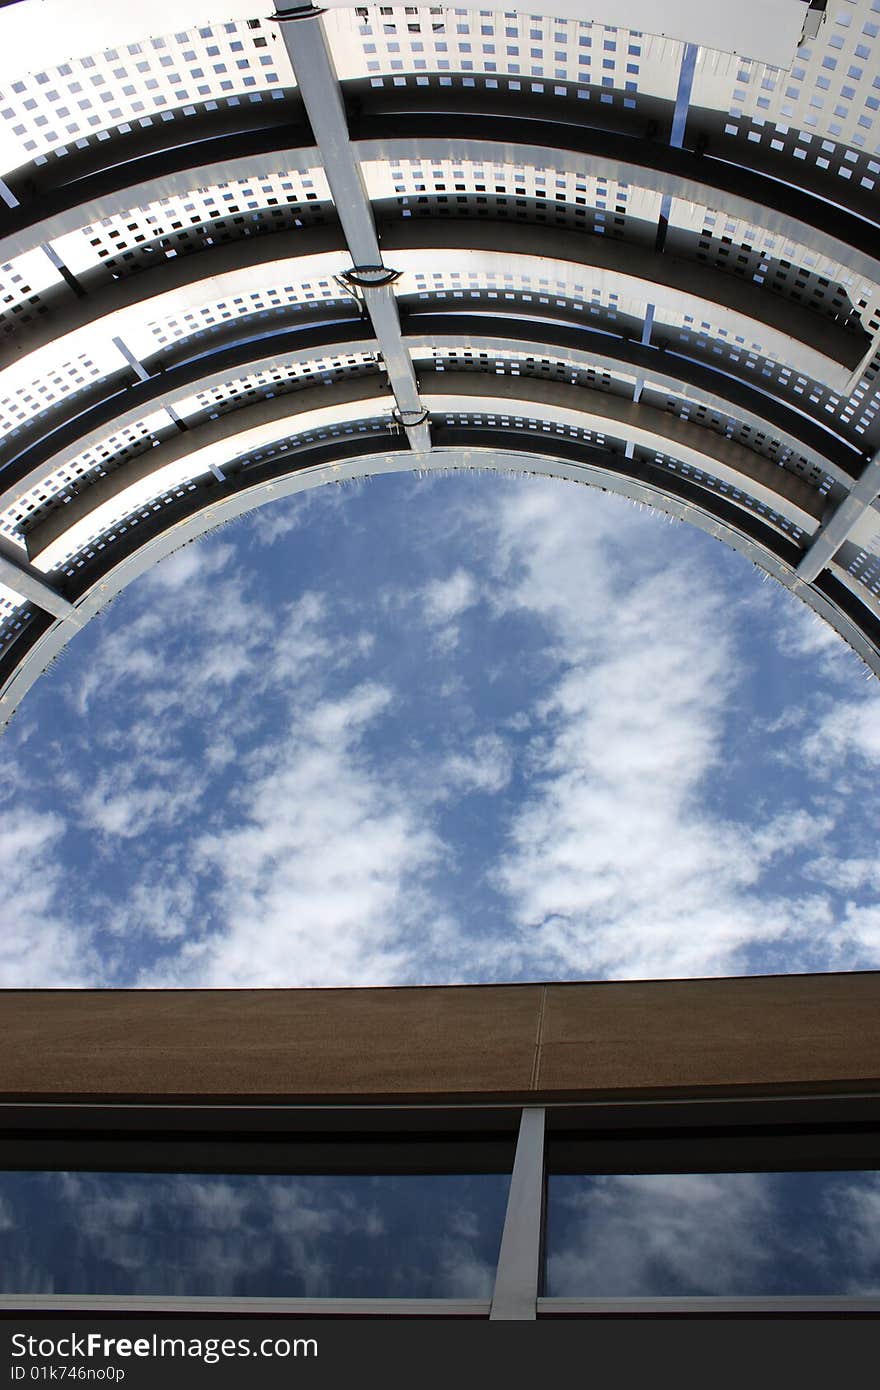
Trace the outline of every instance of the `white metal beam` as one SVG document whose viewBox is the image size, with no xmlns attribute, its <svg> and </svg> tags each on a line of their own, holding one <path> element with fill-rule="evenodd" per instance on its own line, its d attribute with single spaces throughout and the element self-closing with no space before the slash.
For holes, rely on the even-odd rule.
<svg viewBox="0 0 880 1390">
<path fill-rule="evenodd" d="M 844 543 L 880 493 L 880 450 L 871 460 L 847 496 L 821 527 L 797 568 L 798 577 L 811 583 L 832 560 L 840 547 Z"/>
<path fill-rule="evenodd" d="M 158 1317 L 167 1312 L 177 1314 L 187 1313 L 207 1317 L 230 1313 L 255 1316 L 270 1314 L 294 1317 L 319 1316 L 353 1317 L 472 1317 L 485 1319 L 489 1310 L 488 1300 L 480 1299 L 426 1298 L 336 1298 L 171 1295 L 41 1294 L 0 1294 L 0 1311 L 20 1313 L 54 1311 L 61 1316 L 72 1313 L 89 1312 L 96 1314 L 112 1312 L 148 1313 Z"/>
<path fill-rule="evenodd" d="M 489 1320 L 535 1320 L 537 1313 L 537 1301 L 540 1291 L 544 1217 L 545 1167 L 545 1111 L 543 1107 L 527 1107 L 523 1109 L 509 1193 Z"/>
<path fill-rule="evenodd" d="M 868 1295 L 844 1294 L 836 1295 L 757 1296 L 624 1297 L 616 1298 L 564 1297 L 542 1298 L 538 1300 L 538 1314 L 542 1317 L 606 1317 L 619 1315 L 636 1316 L 684 1316 L 773 1315 L 777 1317 L 830 1314 L 880 1314 L 880 1298 Z"/>
<path fill-rule="evenodd" d="M 430 447 L 430 434 L 421 403 L 412 361 L 403 343 L 396 300 L 391 285 L 397 274 L 384 264 L 370 204 L 361 171 L 352 149 L 339 83 L 321 20 L 321 11 L 309 5 L 292 7 L 277 6 L 274 18 L 278 21 L 321 157 L 335 207 L 353 260 L 353 270 L 346 278 L 362 298 L 370 317 L 397 404 L 398 419 L 413 449 L 423 451 Z"/>
<path fill-rule="evenodd" d="M 33 569 L 24 557 L 18 558 L 12 545 L 4 540 L 0 540 L 0 582 L 23 599 L 57 618 L 72 620 L 78 624 L 75 608 L 52 587 L 39 572 Z"/>
</svg>

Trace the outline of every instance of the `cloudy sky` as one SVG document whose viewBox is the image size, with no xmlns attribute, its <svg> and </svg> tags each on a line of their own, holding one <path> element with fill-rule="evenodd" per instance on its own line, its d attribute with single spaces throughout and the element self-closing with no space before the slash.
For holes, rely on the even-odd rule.
<svg viewBox="0 0 880 1390">
<path fill-rule="evenodd" d="M 845 646 L 805 608 L 716 541 L 609 496 L 560 482 L 472 475 L 449 478 L 393 477 L 315 492 L 262 510 L 165 560 L 86 629 L 27 698 L 5 737 L 0 806 L 0 985 L 312 985 L 678 976 L 880 967 L 877 845 L 880 689 Z M 488 1295 L 500 1233 L 506 1178 L 412 1180 L 40 1174 L 3 1177 L 0 1189 L 1 1286 L 18 1291 Z M 698 1174 L 551 1180 L 548 1291 L 559 1294 L 824 1292 L 880 1290 L 880 1190 L 872 1174 Z"/>
<path fill-rule="evenodd" d="M 880 945 L 877 844 L 880 687 L 829 628 L 740 557 L 692 529 L 573 483 L 476 475 L 442 478 L 389 477 L 317 491 L 264 508 L 166 559 L 82 632 L 26 699 L 5 736 L 0 801 L 0 985 L 312 985 L 686 976 L 879 967 Z"/>
</svg>

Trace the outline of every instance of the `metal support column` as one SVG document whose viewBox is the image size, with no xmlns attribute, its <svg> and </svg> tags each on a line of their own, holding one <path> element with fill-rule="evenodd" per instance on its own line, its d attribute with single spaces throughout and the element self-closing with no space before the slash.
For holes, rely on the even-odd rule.
<svg viewBox="0 0 880 1390">
<path fill-rule="evenodd" d="M 880 451 L 870 461 L 848 495 L 819 529 L 797 568 L 797 577 L 811 584 L 832 560 L 839 549 L 849 537 L 856 524 L 880 494 Z"/>
<path fill-rule="evenodd" d="M 79 625 L 75 607 L 55 591 L 46 581 L 43 575 L 29 564 L 26 559 L 16 557 L 14 545 L 0 538 L 0 582 L 22 598 L 57 618 L 70 619 Z"/>
<path fill-rule="evenodd" d="M 418 452 L 429 452 L 431 444 L 427 415 L 421 403 L 412 360 L 403 342 L 396 298 L 391 285 L 398 275 L 383 263 L 371 206 L 359 166 L 353 155 L 338 79 L 321 21 L 322 10 L 311 5 L 277 8 L 273 18 L 280 24 L 282 35 L 322 160 L 328 183 L 353 262 L 353 270 L 342 278 L 359 293 L 368 312 L 396 403 L 395 418 L 405 431 L 411 447 Z"/>
<path fill-rule="evenodd" d="M 543 1245 L 545 1181 L 544 1165 L 545 1112 L 543 1107 L 523 1108 L 509 1194 L 489 1320 L 532 1320 L 536 1318 L 543 1258 Z"/>
<path fill-rule="evenodd" d="M 678 85 L 669 143 L 672 148 L 682 148 L 683 144 L 692 92 L 698 49 L 698 45 L 689 43 L 684 46 L 681 60 Z M 664 250 L 668 229 L 668 224 L 671 211 L 672 195 L 666 192 L 662 197 L 658 220 L 655 249 L 659 251 Z"/>
</svg>

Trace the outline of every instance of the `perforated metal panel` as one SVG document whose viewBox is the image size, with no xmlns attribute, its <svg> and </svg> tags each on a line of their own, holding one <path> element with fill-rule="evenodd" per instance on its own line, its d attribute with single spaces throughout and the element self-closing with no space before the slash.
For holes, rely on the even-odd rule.
<svg viewBox="0 0 880 1390">
<path fill-rule="evenodd" d="M 409 251 L 395 253 L 395 262 L 408 272 L 401 288 L 422 302 L 455 300 L 478 291 L 491 303 L 491 294 L 497 295 L 499 304 L 522 302 L 559 310 L 616 332 L 640 333 L 648 312 L 650 287 L 646 286 L 641 299 L 610 288 L 614 284 L 624 285 L 625 279 L 603 271 L 547 259 L 530 263 L 527 257 L 487 253 L 451 252 L 438 248 L 423 257 Z M 726 327 L 711 317 L 718 309 L 705 303 L 706 318 L 676 307 L 676 296 L 666 293 L 667 304 L 652 309 L 652 341 L 709 362 L 732 374 L 773 381 L 774 391 L 822 407 L 829 403 L 836 410 L 841 397 L 786 363 L 773 359 L 766 345 L 754 339 L 755 321 L 729 319 Z M 658 287 L 655 298 L 664 293 Z"/>
<path fill-rule="evenodd" d="M 601 391 L 629 400 L 635 396 L 644 403 L 738 443 L 806 480 L 825 497 L 840 489 L 831 476 L 770 432 L 757 430 L 719 409 L 674 395 L 633 374 L 603 371 L 574 365 L 563 357 L 539 356 L 531 352 L 506 350 L 500 354 L 469 348 L 453 349 L 433 349 L 428 358 L 416 357 L 438 371 L 474 371 L 488 374 L 556 381 Z"/>
<path fill-rule="evenodd" d="M 691 316 L 682 314 L 655 324 L 652 334 L 652 341 L 732 374 L 743 376 L 763 389 L 766 385 L 776 394 L 797 408 L 828 422 L 830 427 L 844 435 L 864 433 L 869 416 L 866 411 L 857 412 L 859 390 L 850 398 L 844 397 L 816 379 L 774 360 L 748 345 L 740 335 L 723 333 L 705 320 L 699 323 Z"/>
<path fill-rule="evenodd" d="M 163 488 L 135 509 L 121 505 L 117 517 L 108 525 L 104 525 L 90 537 L 80 542 L 79 538 L 64 548 L 53 566 L 59 573 L 68 578 L 75 575 L 76 571 L 108 549 L 144 521 L 189 494 L 197 494 L 197 483 L 190 479 L 183 479 L 174 485 Z"/>
<path fill-rule="evenodd" d="M 600 393 L 628 425 L 601 427 L 606 406 L 544 411 L 524 391 L 504 414 L 499 392 L 451 388 L 432 428 L 464 428 L 487 441 L 510 429 L 552 469 L 552 440 L 568 458 L 573 441 L 616 468 L 667 481 L 678 511 L 689 505 L 760 542 L 772 572 L 786 574 L 808 550 L 819 515 L 832 515 L 880 442 L 880 357 L 869 350 L 847 384 L 835 353 L 842 328 L 880 340 L 880 286 L 866 241 L 854 271 L 844 250 L 858 219 L 876 223 L 880 145 L 873 144 L 880 0 L 841 0 L 785 71 L 702 47 L 596 23 L 486 11 L 384 6 L 354 7 L 277 25 L 261 13 L 142 40 L 21 77 L 0 99 L 0 170 L 16 171 L 0 189 L 12 232 L 0 274 L 0 328 L 6 365 L 0 376 L 0 476 L 8 481 L 0 535 L 42 537 L 53 582 L 74 594 L 173 517 L 203 507 L 220 486 L 210 468 L 263 471 L 310 444 L 363 436 L 365 452 L 389 426 L 395 401 L 431 400 L 418 375 L 471 374 L 547 382 L 547 400 L 563 387 Z M 753 223 L 699 201 L 700 172 L 675 196 L 652 157 L 666 145 L 705 153 L 706 185 L 725 160 L 761 171 L 779 187 L 801 184 L 818 203 L 800 225 L 780 207 L 761 216 L 761 182 L 745 178 L 738 208 L 756 205 Z M 421 110 L 435 121 L 428 159 L 409 138 L 404 160 L 374 159 L 361 168 L 368 204 L 352 168 L 321 35 L 326 35 L 356 139 L 359 110 Z M 302 230 L 324 221 L 368 247 L 372 215 L 397 299 L 419 344 L 413 376 L 391 300 L 339 281 L 353 263 L 348 250 L 308 256 L 296 244 L 336 244 Z M 266 150 L 285 148 L 277 101 L 293 89 L 297 46 L 325 63 L 323 86 L 310 95 L 302 70 L 305 111 L 330 177 L 309 152 L 261 156 L 251 179 L 241 155 L 253 130 Z M 314 427 L 253 403 L 370 374 L 388 410 L 350 405 Z M 828 564 L 876 612 L 880 544 L 857 528 Z M 580 125 L 632 138 L 628 164 L 667 192 L 649 191 L 574 153 Z M 436 138 L 443 112 L 484 111 L 500 157 L 482 163 Z M 502 114 L 553 120 L 566 153 L 514 164 L 516 146 L 504 146 Z M 153 189 L 133 158 L 129 206 L 119 188 L 119 171 L 138 130 L 172 175 Z M 164 371 L 178 376 L 164 403 L 129 409 L 126 383 Z M 28 189 L 49 190 L 56 162 L 60 188 L 68 176 L 81 181 L 58 213 L 16 202 Z M 0 592 L 0 650 L 22 632 L 37 610 Z M 272 336 L 319 325 L 321 349 L 272 357 Z M 260 236 L 277 231 L 283 260 L 249 246 L 233 272 L 218 245 Z M 586 353 L 643 367 L 586 366 L 570 335 L 583 324 Z M 834 225 L 820 255 L 810 235 L 823 199 Z M 661 438 L 637 425 L 655 409 L 680 422 Z M 419 310 L 442 326 L 442 347 L 418 336 Z M 430 447 L 429 427 L 408 425 L 406 439 L 417 453 Z M 346 335 L 357 296 L 370 336 Z M 486 337 L 468 341 L 465 314 L 486 324 Z M 436 244 L 411 222 L 422 217 L 439 227 Z M 489 221 L 506 224 L 497 244 L 521 251 L 494 251 Z M 254 441 L 245 421 L 275 419 Z M 483 344 L 511 325 L 501 352 Z M 569 235 L 542 246 L 541 236 L 559 227 Z M 198 435 L 219 442 L 209 462 Z M 199 141 L 212 141 L 199 178 Z M 70 504 L 68 531 L 58 537 L 59 517 Z M 104 202 L 88 211 L 92 180 Z M 60 336 L 41 344 L 56 314 Z M 747 281 L 751 302 L 729 279 Z M 325 346 L 338 329 L 339 355 Z"/>
<path fill-rule="evenodd" d="M 621 456 L 617 463 L 627 456 L 627 444 L 623 435 L 548 420 L 515 411 L 480 412 L 463 410 L 445 413 L 437 419 L 449 427 L 463 426 L 490 431 L 509 430 L 582 444 Z M 775 529 L 798 541 L 803 534 L 797 526 L 743 490 L 736 488 L 704 471 L 658 451 L 649 451 L 638 446 L 630 453 L 637 462 L 644 461 L 665 471 L 693 481 L 700 486 L 754 512 Z"/>
<path fill-rule="evenodd" d="M 12 504 L 0 511 L 0 533 L 17 540 L 37 522 L 134 457 L 147 452 L 164 439 L 176 437 L 182 421 L 193 426 L 259 400 L 263 400 L 322 383 L 331 384 L 345 378 L 379 372 L 375 354 L 367 351 L 303 362 L 278 362 L 265 370 L 229 380 L 176 401 L 170 411 L 165 405 L 102 439 L 41 478 L 39 484 L 23 489 Z"/>
<path fill-rule="evenodd" d="M 480 164 L 467 160 L 452 159 L 436 161 L 405 160 L 395 164 L 371 160 L 362 166 L 369 195 L 374 201 L 392 203 L 402 216 L 480 216 L 570 227 L 614 238 L 629 236 L 653 243 L 661 205 L 661 195 L 619 181 L 547 167 Z"/>
<path fill-rule="evenodd" d="M 763 431 L 746 424 L 722 410 L 700 403 L 684 400 L 652 386 L 649 380 L 643 388 L 641 399 L 646 403 L 691 423 L 697 424 L 722 437 L 738 443 L 808 481 L 822 496 L 827 497 L 839 489 L 833 477 L 775 436 L 769 429 Z"/>
<path fill-rule="evenodd" d="M 45 164 L 48 154 L 61 159 L 72 149 L 83 148 L 90 138 L 170 119 L 186 120 L 199 105 L 231 104 L 257 97 L 261 100 L 295 85 L 287 56 L 276 29 L 265 21 L 265 11 L 255 6 L 255 18 L 207 25 L 130 44 L 98 54 L 77 57 L 48 71 L 32 71 L 0 91 L 0 167 L 6 172 L 28 163 Z"/>
<path fill-rule="evenodd" d="M 295 279 L 309 261 L 275 263 L 259 271 L 209 278 L 184 292 L 166 294 L 152 304 L 132 306 L 39 350 L 7 370 L 0 379 L 11 388 L 0 400 L 0 438 L 13 435 L 20 427 L 111 374 L 130 370 L 129 361 L 113 340 L 119 338 L 139 362 L 147 363 L 163 350 L 210 338 L 211 334 L 245 318 L 255 325 L 319 305 L 330 307 L 351 302 L 331 272 L 344 267 L 344 258 L 341 254 L 318 259 L 319 270 L 313 279 Z"/>
<path fill-rule="evenodd" d="M 741 376 L 806 414 L 818 413 L 833 436 L 857 438 L 864 431 L 852 427 L 850 422 L 858 418 L 858 401 L 865 393 L 858 388 L 849 403 L 816 381 L 759 355 L 720 342 L 703 333 L 695 333 L 684 326 L 676 332 L 663 322 L 654 320 L 651 334 L 652 342 L 662 346 L 669 354 L 668 365 L 674 372 L 683 359 L 690 359 L 713 368 L 720 366 L 732 376 Z M 558 296 L 520 294 L 492 290 L 447 293 L 438 297 L 439 303 L 449 305 L 450 300 L 464 312 L 477 310 L 484 319 L 487 333 L 491 331 L 490 324 L 503 336 L 505 320 L 515 320 L 518 312 L 544 310 L 547 319 L 558 318 L 564 322 L 583 318 L 583 301 L 574 302 Z M 622 331 L 638 338 L 642 332 L 642 321 L 633 319 L 628 322 L 619 315 L 612 331 Z M 418 305 L 430 303 L 430 296 L 425 294 L 417 298 Z M 539 318 L 536 314 L 534 334 L 540 336 Z M 604 329 L 600 318 L 597 327 Z"/>
<path fill-rule="evenodd" d="M 2 600 L 0 604 L 0 654 L 4 653 L 17 639 L 27 632 L 35 615 L 34 609 L 21 599 L 18 603 Z"/>
<path fill-rule="evenodd" d="M 182 310 L 166 317 L 149 320 L 143 325 L 142 355 L 145 360 L 163 348 L 186 339 L 202 337 L 212 329 L 245 317 L 258 319 L 296 306 L 337 305 L 346 301 L 336 280 L 323 278 L 298 283 L 270 282 L 260 289 L 228 294 L 209 303 Z"/>
<path fill-rule="evenodd" d="M 47 513 L 68 502 L 89 486 L 116 469 L 128 460 L 151 449 L 159 440 L 175 433 L 178 428 L 165 407 L 122 429 L 111 433 L 99 443 L 83 451 L 68 462 L 47 473 L 38 484 L 23 490 L 12 504 L 0 511 L 0 532 L 18 541 L 26 529 Z"/>
<path fill-rule="evenodd" d="M 0 650 L 20 632 L 29 615 L 28 605 L 25 600 L 4 585 L 0 583 Z"/>
<path fill-rule="evenodd" d="M 725 498 L 753 512 L 769 525 L 799 544 L 803 538 L 803 531 L 788 518 L 775 511 L 743 489 L 738 488 L 706 471 L 659 451 L 655 452 L 637 448 L 634 456 L 670 473 L 694 482 L 701 488 Z"/>
<path fill-rule="evenodd" d="M 90 528 L 88 517 L 82 526 L 73 528 L 36 561 L 41 568 L 69 577 L 104 550 L 125 538 L 138 526 L 188 494 L 197 494 L 208 471 L 206 465 L 198 457 L 181 459 L 170 471 L 172 478 L 169 484 L 164 468 L 161 479 L 144 479 L 139 485 L 119 494 L 97 524 Z M 222 459 L 223 466 L 242 472 L 311 445 L 358 435 L 368 440 L 371 435 L 388 434 L 389 418 L 366 413 L 364 417 L 312 425 L 305 422 L 299 430 L 285 429 L 283 420 L 263 431 L 264 438 L 258 445 L 242 448 L 240 439 L 234 436 L 211 452 L 215 459 Z"/>
<path fill-rule="evenodd" d="M 687 255 L 809 307 L 813 311 L 843 323 L 860 322 L 871 333 L 877 332 L 880 307 L 880 285 L 855 274 L 839 261 L 833 261 L 812 251 L 807 245 L 730 216 L 722 210 L 701 207 L 681 199 L 671 199 L 667 247 L 673 254 Z"/>
<path fill-rule="evenodd" d="M 494 296 L 503 303 L 518 300 L 538 306 L 555 307 L 614 327 L 623 322 L 639 323 L 644 319 L 647 300 L 624 296 L 612 289 L 600 288 L 592 282 L 590 268 L 563 267 L 559 262 L 534 262 L 531 266 L 522 258 L 483 253 L 453 252 L 439 249 L 424 256 L 409 251 L 396 253 L 395 260 L 407 273 L 400 290 L 425 303 L 436 300 L 441 303 L 478 292 L 490 304 Z"/>
<path fill-rule="evenodd" d="M 880 600 L 880 556 L 859 547 L 846 566 L 847 572 L 874 598 Z"/>
<path fill-rule="evenodd" d="M 639 93 L 673 100 L 683 45 L 677 41 L 590 23 L 487 11 L 472 13 L 440 8 L 416 11 L 404 7 L 370 6 L 347 10 L 333 10 L 326 16 L 326 26 L 338 74 L 342 80 L 368 77 L 377 82 L 386 77 L 399 85 L 422 74 L 474 74 L 491 83 L 497 76 L 546 84 L 546 91 L 567 94 L 570 86 L 604 88 L 604 98 L 634 107 Z"/>
<path fill-rule="evenodd" d="M 0 335 L 15 332 L 19 325 L 30 322 L 47 312 L 52 293 L 66 287 L 63 277 L 44 249 L 36 247 L 0 265 Z"/>
<path fill-rule="evenodd" d="M 458 348 L 433 348 L 428 355 L 416 354 L 417 363 L 424 363 L 439 372 L 475 371 L 495 375 L 517 376 L 557 381 L 601 391 L 631 399 L 637 378 L 633 375 L 588 368 L 574 364 L 563 357 L 551 357 L 507 349 L 502 354 L 469 347 Z"/>
<path fill-rule="evenodd" d="M 0 390 L 6 389 L 0 400 L 0 439 L 13 439 L 22 426 L 45 414 L 61 403 L 72 398 L 102 379 L 125 368 L 126 361 L 110 339 L 94 340 L 88 349 L 66 352 L 60 343 L 58 352 L 34 354 L 36 360 L 30 365 L 18 364 L 0 377 Z"/>
<path fill-rule="evenodd" d="M 157 259 L 172 257 L 264 232 L 282 231 L 326 221 L 330 212 L 330 196 L 324 169 L 317 167 L 306 171 L 286 169 L 261 178 L 232 180 L 207 188 L 195 188 L 185 196 L 158 199 L 57 238 L 52 246 L 71 272 L 80 276 L 100 266 L 114 278 L 155 264 Z"/>
<path fill-rule="evenodd" d="M 716 407 L 678 395 L 673 395 L 647 378 L 624 372 L 585 368 L 566 359 L 564 355 L 551 356 L 506 349 L 501 353 L 464 347 L 460 349 L 436 348 L 427 353 L 416 352 L 416 360 L 438 371 L 477 371 L 496 375 L 519 376 L 563 382 L 605 392 L 628 400 L 635 399 L 680 419 L 700 426 L 721 437 L 740 444 L 785 469 L 803 478 L 824 497 L 839 496 L 841 489 L 832 476 L 767 429 L 761 430 Z"/>
<path fill-rule="evenodd" d="M 853 526 L 840 558 L 845 570 L 866 588 L 871 597 L 872 606 L 880 612 L 880 537 L 880 501 L 875 501 L 872 507 L 868 507 Z"/>
<path fill-rule="evenodd" d="M 500 409 L 496 412 L 470 411 L 466 410 L 445 412 L 437 417 L 446 426 L 465 426 L 490 430 L 509 429 L 574 441 L 623 454 L 626 446 L 623 436 L 561 422 L 554 422 L 515 411 L 506 411 Z"/>
<path fill-rule="evenodd" d="M 854 182 L 872 192 L 880 167 L 862 169 L 859 153 L 880 154 L 880 130 L 874 113 L 878 110 L 874 80 L 880 67 L 878 44 L 880 22 L 871 0 L 838 0 L 821 24 L 817 36 L 803 42 L 789 70 L 773 68 L 759 62 L 703 51 L 698 59 L 693 91 L 693 104 L 727 112 L 725 133 L 730 142 L 744 142 L 789 154 L 808 167 L 838 175 L 842 197 L 847 184 Z M 856 147 L 849 158 L 847 147 Z"/>
<path fill-rule="evenodd" d="M 305 362 L 280 362 L 264 370 L 239 377 L 197 392 L 175 404 L 177 416 L 189 423 L 218 417 L 254 401 L 267 399 L 311 386 L 323 384 L 330 385 L 349 377 L 375 374 L 380 369 L 375 351 L 365 351 L 334 357 L 323 357 Z"/>
</svg>

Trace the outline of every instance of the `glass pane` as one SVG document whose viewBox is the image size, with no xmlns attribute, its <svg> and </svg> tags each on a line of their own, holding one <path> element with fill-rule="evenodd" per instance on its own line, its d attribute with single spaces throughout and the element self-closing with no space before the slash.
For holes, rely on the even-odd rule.
<svg viewBox="0 0 880 1390">
<path fill-rule="evenodd" d="M 880 1293 L 880 1174 L 872 1172 L 789 1172 L 640 1175 L 552 1176 L 548 1188 L 546 1295 L 578 1297 L 751 1296 Z"/>
<path fill-rule="evenodd" d="M 510 1175 L 292 1177 L 114 1173 L 1 1173 L 0 1178 L 0 1292 L 9 1292 L 319 1297 L 486 1297 L 491 1296 Z"/>
</svg>

